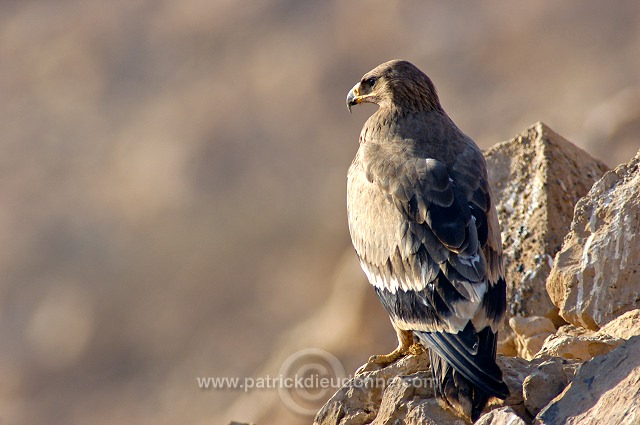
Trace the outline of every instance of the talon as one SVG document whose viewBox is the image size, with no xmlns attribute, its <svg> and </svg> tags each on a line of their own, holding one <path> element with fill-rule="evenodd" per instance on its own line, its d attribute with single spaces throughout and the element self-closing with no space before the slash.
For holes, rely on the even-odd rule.
<svg viewBox="0 0 640 425">
<path fill-rule="evenodd" d="M 389 354 L 381 355 L 372 355 L 366 364 L 357 369 L 356 375 L 369 371 L 378 370 L 395 362 L 399 359 L 409 354 L 416 354 L 420 353 L 422 349 L 419 343 L 413 343 L 413 335 L 411 331 L 404 331 L 396 328 L 399 343 L 397 348 Z"/>
<path fill-rule="evenodd" d="M 421 344 L 417 343 L 415 343 L 411 345 L 408 350 L 409 354 L 415 355 L 419 355 L 425 352 L 424 348 Z"/>
</svg>

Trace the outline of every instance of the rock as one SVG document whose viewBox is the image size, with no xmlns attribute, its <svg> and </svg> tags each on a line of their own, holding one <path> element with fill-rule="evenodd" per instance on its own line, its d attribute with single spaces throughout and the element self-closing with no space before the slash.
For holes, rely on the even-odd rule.
<svg viewBox="0 0 640 425">
<path fill-rule="evenodd" d="M 557 397 L 539 413 L 533 424 L 578 424 L 582 425 L 611 424 L 640 424 L 640 336 L 635 336 L 613 351 L 606 356 L 599 356 L 584 364 L 579 370 L 572 382 L 561 395 Z"/>
<path fill-rule="evenodd" d="M 548 337 L 545 341 L 542 347 L 535 357 L 543 358 L 546 357 L 559 357 L 575 359 L 586 361 L 598 355 L 604 355 L 621 345 L 625 340 L 608 334 L 602 330 L 597 332 L 572 325 L 565 325 L 560 327 L 554 335 Z M 615 320 L 611 322 L 612 326 L 609 328 L 612 333 L 621 325 L 628 324 L 631 329 L 637 329 L 640 325 L 636 323 L 626 323 L 635 316 L 631 315 L 629 316 L 621 317 L 619 322 Z"/>
<path fill-rule="evenodd" d="M 354 377 L 335 393 L 317 414 L 314 423 L 318 425 L 401 424 L 423 424 L 462 425 L 468 423 L 448 409 L 443 409 L 434 397 L 428 353 L 424 352 L 417 355 L 409 355 L 382 369 L 362 373 Z M 495 414 L 497 419 L 512 412 L 527 422 L 531 422 L 535 414 L 547 403 L 563 390 L 573 377 L 580 362 L 560 358 L 536 359 L 529 361 L 516 357 L 507 357 L 498 355 L 497 362 L 503 372 L 503 379 L 510 391 L 510 395 L 504 402 L 496 399 L 487 408 L 488 410 L 505 408 Z"/>
<path fill-rule="evenodd" d="M 432 399 L 423 400 L 416 403 L 410 402 L 411 407 L 405 418 L 404 423 L 406 425 L 466 425 L 469 423 L 458 417 L 450 411 L 442 408 L 436 400 L 432 398 Z M 398 422 L 389 422 L 395 424 Z"/>
<path fill-rule="evenodd" d="M 570 232 L 565 239 L 562 249 L 557 255 L 546 286 L 551 299 L 560 310 L 560 315 L 567 321 L 575 325 L 597 330 L 623 313 L 640 307 L 640 227 L 640 150 L 632 161 L 606 173 L 591 189 L 588 194 L 577 203 Z"/>
<path fill-rule="evenodd" d="M 517 357 L 513 357 L 497 356 L 496 361 L 503 372 L 503 380 L 509 389 L 510 394 L 502 405 L 510 407 L 521 417 L 531 420 L 532 418 L 526 410 L 524 406 L 524 400 L 522 388 L 524 380 L 532 372 L 530 362 L 524 359 Z"/>
<path fill-rule="evenodd" d="M 500 354 L 511 357 L 518 356 L 518 353 L 515 341 L 516 337 L 513 331 L 509 332 L 505 326 L 504 329 L 499 332 L 498 337 L 497 350 L 497 354 Z"/>
<path fill-rule="evenodd" d="M 349 425 L 369 424 L 376 425 L 403 423 L 407 425 L 414 424 L 448 424 L 463 425 L 467 423 L 452 412 L 441 407 L 434 397 L 428 353 L 424 352 L 418 355 L 410 355 L 384 368 L 359 374 L 338 390 L 319 412 L 314 420 L 314 424 Z"/>
<path fill-rule="evenodd" d="M 576 326 L 568 324 L 559 327 L 556 333 L 557 336 L 563 335 L 576 336 L 593 336 L 595 333 L 591 330 Z"/>
<path fill-rule="evenodd" d="M 503 380 L 508 387 L 510 392 L 509 397 L 501 403 L 504 406 L 510 407 L 518 416 L 522 418 L 529 424 L 534 417 L 529 411 L 525 402 L 526 398 L 524 391 L 524 383 L 531 374 L 543 373 L 549 376 L 553 372 L 562 373 L 561 378 L 545 378 L 550 382 L 561 382 L 567 385 L 571 380 L 579 364 L 578 361 L 560 358 L 536 359 L 530 361 L 517 357 L 498 356 L 496 360 L 498 364 L 503 372 Z M 536 385 L 539 379 L 530 384 L 529 389 L 529 398 L 532 399 L 532 393 L 533 389 L 531 385 Z M 539 403 L 532 400 L 528 403 L 533 406 Z M 540 369 L 539 368 L 542 363 L 546 365 Z M 558 368 L 554 369 L 554 363 Z"/>
<path fill-rule="evenodd" d="M 434 394 L 431 382 L 431 371 L 419 372 L 406 376 L 398 376 L 394 377 L 388 387 L 385 389 L 378 414 L 372 424 L 380 425 L 387 424 L 399 419 L 404 419 L 410 407 L 409 403 L 417 397 L 421 399 L 433 398 Z"/>
<path fill-rule="evenodd" d="M 550 318 L 558 325 L 562 324 L 545 288 L 545 281 L 551 269 L 553 258 L 560 248 L 564 236 L 569 230 L 575 204 L 607 170 L 606 166 L 557 134 L 542 123 L 536 123 L 512 140 L 498 144 L 485 152 L 489 173 L 489 180 L 496 199 L 496 206 L 502 227 L 507 283 L 508 316 L 544 316 Z"/>
<path fill-rule="evenodd" d="M 640 335 L 640 309 L 636 309 L 626 313 L 603 326 L 597 333 L 599 335 L 608 335 L 615 338 L 628 339 L 634 336 Z"/>
<path fill-rule="evenodd" d="M 579 365 L 578 363 L 569 363 L 569 367 L 557 361 L 545 361 L 537 366 L 527 378 L 523 382 L 523 389 L 524 405 L 528 412 L 533 416 L 537 415 L 548 403 L 564 390 L 564 389 L 572 380 Z"/>
<path fill-rule="evenodd" d="M 550 319 L 541 316 L 527 317 L 516 316 L 509 319 L 509 325 L 515 333 L 515 346 L 517 355 L 530 361 L 542 347 L 546 339 L 556 331 L 554 324 Z"/>
<path fill-rule="evenodd" d="M 475 425 L 526 425 L 526 422 L 516 414 L 514 410 L 509 407 L 503 407 L 491 411 L 480 418 L 475 423 Z"/>
<path fill-rule="evenodd" d="M 512 332 L 507 332 L 505 326 L 505 330 L 502 330 L 498 335 L 499 338 L 497 346 L 497 353 L 500 354 L 511 357 L 518 356 L 518 351 L 516 345 L 516 335 Z"/>
<path fill-rule="evenodd" d="M 355 425 L 369 423 L 375 419 L 380 411 L 387 415 L 388 408 L 381 405 L 386 390 L 389 386 L 392 390 L 386 397 L 387 405 L 400 406 L 406 405 L 406 397 L 419 394 L 426 398 L 434 396 L 429 380 L 427 385 L 420 384 L 419 388 L 409 388 L 408 384 L 414 381 L 403 380 L 401 376 L 427 372 L 430 378 L 429 359 L 427 352 L 419 355 L 409 355 L 386 367 L 378 370 L 362 373 L 352 378 L 332 396 L 330 400 L 323 406 L 315 417 L 314 424 L 351 424 Z M 400 413 L 406 414 L 406 410 Z"/>
<path fill-rule="evenodd" d="M 553 323 L 549 319 L 539 316 L 525 317 L 517 316 L 512 318 L 508 321 L 511 327 L 518 336 L 529 336 L 541 334 L 550 334 L 555 333 L 556 329 Z"/>
<path fill-rule="evenodd" d="M 541 349 L 536 355 L 537 358 L 552 357 L 559 357 L 584 361 L 589 360 L 596 356 L 608 354 L 608 353 L 622 344 L 624 340 L 612 337 L 608 335 L 592 333 L 591 335 L 581 335 L 577 336 L 565 334 L 558 334 L 548 337 Z"/>
</svg>

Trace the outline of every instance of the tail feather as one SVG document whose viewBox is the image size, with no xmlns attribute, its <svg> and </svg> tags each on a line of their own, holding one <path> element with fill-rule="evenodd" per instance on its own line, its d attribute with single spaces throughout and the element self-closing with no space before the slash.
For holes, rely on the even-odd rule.
<svg viewBox="0 0 640 425">
<path fill-rule="evenodd" d="M 424 345 L 429 347 L 436 395 L 444 402 L 474 420 L 477 419 L 491 397 L 505 399 L 509 394 L 509 390 L 502 380 L 502 372 L 495 362 L 495 358 L 497 339 L 495 333 L 488 327 L 477 333 L 471 324 L 457 334 L 439 333 L 415 332 Z"/>
<path fill-rule="evenodd" d="M 437 398 L 443 403 L 454 410 L 476 421 L 490 398 L 490 394 L 476 387 L 461 374 L 454 369 L 449 363 L 437 354 L 434 350 L 430 350 L 431 362 L 432 371 L 435 383 L 434 387 Z"/>
</svg>

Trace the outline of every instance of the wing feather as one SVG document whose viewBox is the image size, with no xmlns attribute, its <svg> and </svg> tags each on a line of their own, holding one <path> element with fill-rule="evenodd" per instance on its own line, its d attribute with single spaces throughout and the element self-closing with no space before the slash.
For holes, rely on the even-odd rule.
<svg viewBox="0 0 640 425">
<path fill-rule="evenodd" d="M 421 329 L 428 331 L 446 330 L 450 332 L 463 329 L 469 320 L 491 322 L 477 316 L 490 280 L 496 273 L 491 270 L 499 260 L 499 253 L 486 252 L 491 230 L 491 212 L 490 194 L 482 154 L 471 149 L 450 166 L 434 158 L 412 156 L 408 154 L 383 152 L 376 145 L 375 150 L 360 149 L 349 173 L 349 223 L 353 241 L 361 261 L 374 285 L 383 291 L 416 290 L 416 300 L 422 299 L 436 308 L 427 314 Z M 406 321 L 406 315 L 395 314 L 399 321 Z M 368 207 L 362 205 L 361 197 L 366 197 Z M 414 316 L 410 321 L 416 326 Z M 372 211 L 372 205 L 379 205 Z"/>
</svg>

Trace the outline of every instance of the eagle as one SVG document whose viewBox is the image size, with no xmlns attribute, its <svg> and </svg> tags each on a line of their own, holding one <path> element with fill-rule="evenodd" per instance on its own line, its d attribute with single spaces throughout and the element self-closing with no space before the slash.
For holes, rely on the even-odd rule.
<svg viewBox="0 0 640 425">
<path fill-rule="evenodd" d="M 362 268 L 389 316 L 398 336 L 398 346 L 392 353 L 370 357 L 369 361 L 384 366 L 421 347 L 428 348 L 436 397 L 445 406 L 475 421 L 491 398 L 505 399 L 510 394 L 495 359 L 498 330 L 501 326 L 506 309 L 506 285 L 503 272 L 500 228 L 488 179 L 485 158 L 476 143 L 458 128 L 442 108 L 434 85 L 428 76 L 411 63 L 403 60 L 392 60 L 378 66 L 366 74 L 349 92 L 346 101 L 349 112 L 354 105 L 367 102 L 379 105 L 378 109 L 366 120 L 359 137 L 359 148 L 348 171 L 347 200 L 349 232 Z"/>
</svg>

